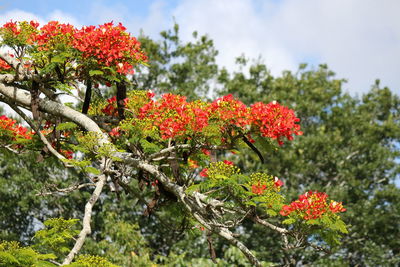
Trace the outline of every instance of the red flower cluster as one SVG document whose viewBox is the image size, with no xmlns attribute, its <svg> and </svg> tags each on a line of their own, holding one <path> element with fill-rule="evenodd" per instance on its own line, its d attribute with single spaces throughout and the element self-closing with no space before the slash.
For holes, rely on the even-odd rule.
<svg viewBox="0 0 400 267">
<path fill-rule="evenodd" d="M 206 108 L 195 102 L 189 103 L 186 101 L 186 97 L 172 94 L 166 94 L 158 101 L 151 101 L 143 106 L 140 110 L 139 119 L 145 119 L 143 118 L 151 119 L 153 125 L 159 128 L 162 138 L 165 139 L 173 138 L 177 136 L 185 135 L 188 130 L 195 132 L 201 132 L 204 127 L 208 125 L 209 113 Z"/>
<path fill-rule="evenodd" d="M 186 102 L 186 98 L 181 96 L 171 94 L 167 94 L 157 101 L 151 101 L 143 106 L 140 110 L 139 119 L 147 118 L 153 120 L 153 125 L 159 128 L 162 138 L 166 139 L 190 133 L 198 133 L 211 123 L 215 123 L 220 126 L 222 131 L 231 125 L 234 125 L 241 128 L 242 133 L 247 134 L 251 140 L 250 132 L 257 132 L 266 137 L 276 139 L 281 146 L 283 136 L 292 141 L 294 133 L 301 136 L 300 125 L 296 124 L 300 120 L 295 116 L 294 111 L 275 102 L 265 104 L 260 102 L 253 105 L 249 108 L 239 101 L 235 99 L 230 95 L 219 98 L 210 104 L 203 102 Z"/>
<path fill-rule="evenodd" d="M 252 183 L 251 189 L 252 193 L 259 195 L 260 195 L 264 194 L 265 190 L 268 190 L 267 181 L 262 181 L 264 182 L 258 181 L 257 183 L 253 184 Z M 275 191 L 280 191 L 281 186 L 283 186 L 283 182 L 277 177 L 275 177 L 273 183 L 274 184 L 269 186 L 272 188 L 274 188 Z M 269 181 L 268 183 L 270 184 Z"/>
<path fill-rule="evenodd" d="M 250 117 L 251 117 L 252 125 L 258 128 L 262 135 L 262 136 L 276 139 L 281 146 L 283 144 L 282 137 L 285 137 L 289 140 L 293 140 L 292 134 L 298 135 L 302 135 L 302 132 L 300 130 L 300 125 L 295 124 L 301 120 L 295 116 L 294 111 L 286 107 L 281 106 L 278 102 L 274 101 L 268 104 L 265 104 L 261 102 L 256 103 L 251 106 Z"/>
<path fill-rule="evenodd" d="M 52 48 L 57 44 L 61 43 L 67 45 L 71 45 L 73 41 L 73 35 L 76 31 L 75 27 L 69 24 L 63 24 L 56 21 L 51 21 L 41 27 L 38 33 L 34 32 L 30 39 L 32 43 L 36 42 L 39 46 L 39 50 L 48 50 Z M 39 24 L 31 24 L 32 26 L 37 28 Z"/>
<path fill-rule="evenodd" d="M 7 70 L 11 68 L 11 66 L 7 64 L 4 60 L 0 59 L 0 71 L 3 70 Z"/>
<path fill-rule="evenodd" d="M 216 99 L 211 105 L 211 110 L 212 114 L 222 121 L 226 124 L 231 125 L 235 125 L 239 127 L 243 127 L 248 124 L 250 119 L 248 110 L 247 106 L 240 101 L 236 99 L 230 94 L 229 95 Z"/>
<path fill-rule="evenodd" d="M 266 189 L 268 187 L 264 184 L 261 184 L 260 182 L 257 184 L 253 184 L 252 187 L 252 193 L 259 195 L 262 195 Z"/>
<path fill-rule="evenodd" d="M 294 201 L 289 205 L 284 205 L 280 212 L 281 215 L 286 216 L 295 213 L 301 217 L 306 220 L 315 219 L 321 218 L 324 214 L 331 213 L 335 213 L 342 212 L 346 211 L 341 202 L 339 203 L 332 200 L 329 206 L 327 202 L 328 195 L 324 192 L 310 191 L 302 195 L 300 195 L 298 200 Z"/>
<path fill-rule="evenodd" d="M 20 125 L 16 125 L 16 121 L 4 115 L 0 116 L 0 129 L 4 130 L 14 138 L 11 139 L 15 140 L 17 138 L 32 139 L 32 137 L 33 133 L 26 128 Z"/>
<path fill-rule="evenodd" d="M 199 175 L 202 177 L 208 177 L 208 168 L 204 168 L 200 173 Z"/>
<path fill-rule="evenodd" d="M 118 73 L 127 74 L 133 73 L 133 68 L 136 64 L 147 61 L 147 56 L 141 51 L 140 44 L 136 38 L 132 37 L 126 32 L 126 28 L 120 23 L 115 27 L 112 22 L 101 25 L 97 27 L 95 26 L 82 27 L 81 29 L 76 29 L 73 25 L 60 23 L 56 21 L 50 21 L 38 30 L 39 25 L 36 21 L 26 22 L 13 22 L 11 21 L 3 25 L 2 29 L 5 29 L 8 34 L 25 42 L 30 45 L 37 45 L 39 50 L 45 51 L 49 50 L 54 51 L 58 51 L 60 47 L 75 49 L 81 52 L 82 59 L 86 60 L 90 58 L 96 60 L 100 67 L 114 67 Z"/>
<path fill-rule="evenodd" d="M 8 30 L 14 34 L 15 35 L 19 35 L 21 32 L 21 28 L 17 22 L 10 21 L 10 22 L 5 23 L 3 26 L 4 29 Z"/>
<path fill-rule="evenodd" d="M 133 73 L 133 65 L 139 62 L 147 61 L 147 58 L 141 50 L 140 45 L 136 38 L 132 37 L 126 32 L 126 28 L 120 23 L 115 27 L 112 22 L 97 27 L 93 26 L 84 27 L 74 33 L 73 47 L 84 53 L 82 55 L 84 59 L 90 58 L 92 57 L 97 59 L 99 64 L 109 67 L 110 66 L 114 66 L 117 68 L 117 72 L 124 74 Z"/>
<path fill-rule="evenodd" d="M 115 137 L 119 137 L 121 135 L 121 131 L 120 127 L 116 127 L 112 129 L 109 133 L 109 135 Z"/>
</svg>

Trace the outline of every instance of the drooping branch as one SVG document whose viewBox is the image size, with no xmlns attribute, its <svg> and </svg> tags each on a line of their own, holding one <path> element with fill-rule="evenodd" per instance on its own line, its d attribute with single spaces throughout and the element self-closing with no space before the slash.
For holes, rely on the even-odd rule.
<svg viewBox="0 0 400 267">
<path fill-rule="evenodd" d="M 260 151 L 257 148 L 257 147 L 253 145 L 254 144 L 250 142 L 246 136 L 243 136 L 242 139 L 258 156 L 262 164 L 263 162 L 264 164 L 264 158 Z"/>
<path fill-rule="evenodd" d="M 40 139 L 45 145 L 48 151 L 51 153 L 63 163 L 65 167 L 73 167 L 65 162 L 66 158 L 62 155 L 55 149 L 53 147 L 47 139 L 33 121 L 14 104 L 12 102 L 1 96 L 0 95 L 0 100 L 3 102 L 8 104 L 24 121 L 26 121 L 39 137 Z"/>
<path fill-rule="evenodd" d="M 82 108 L 82 112 L 83 114 L 87 114 L 89 109 L 92 95 L 92 82 L 90 78 L 89 77 L 86 81 L 86 89 L 84 101 Z"/>
</svg>

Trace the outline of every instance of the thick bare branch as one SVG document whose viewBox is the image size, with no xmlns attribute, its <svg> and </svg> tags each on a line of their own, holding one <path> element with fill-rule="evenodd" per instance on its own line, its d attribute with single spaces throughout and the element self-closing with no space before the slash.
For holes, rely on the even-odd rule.
<svg viewBox="0 0 400 267">
<path fill-rule="evenodd" d="M 99 146 L 109 142 L 107 136 L 103 133 L 98 125 L 94 121 L 84 114 L 73 109 L 51 100 L 45 99 L 39 99 L 39 106 L 40 110 L 45 112 L 56 116 L 60 116 L 76 123 L 81 126 L 86 130 L 98 133 L 98 134 L 103 137 L 99 139 Z M 4 95 L 10 101 L 15 103 L 28 109 L 30 108 L 31 101 L 31 97 L 29 93 L 25 91 L 12 86 L 8 86 L 0 83 L 0 94 Z"/>
</svg>

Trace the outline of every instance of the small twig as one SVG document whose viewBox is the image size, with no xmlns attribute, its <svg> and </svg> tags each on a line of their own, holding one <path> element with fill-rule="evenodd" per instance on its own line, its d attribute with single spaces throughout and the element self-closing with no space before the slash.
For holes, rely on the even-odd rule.
<svg viewBox="0 0 400 267">
<path fill-rule="evenodd" d="M 169 157 L 162 157 L 154 158 L 153 161 L 160 161 L 165 159 L 168 160 L 182 160 L 183 162 L 183 158 L 179 158 L 171 156 Z"/>
<path fill-rule="evenodd" d="M 61 266 L 61 263 L 58 262 L 51 259 L 47 259 L 46 261 L 47 261 L 58 266 Z"/>
<path fill-rule="evenodd" d="M 16 150 L 11 147 L 13 145 L 0 145 L 2 147 L 8 150 L 13 153 L 17 154 L 21 154 L 21 152 L 17 150 Z"/>
<path fill-rule="evenodd" d="M 153 154 L 148 157 L 148 159 L 149 161 L 154 160 L 163 156 L 168 153 L 175 151 L 173 150 L 189 148 L 191 147 L 190 144 L 183 144 L 181 145 L 177 145 L 160 150 L 160 151 Z"/>
<path fill-rule="evenodd" d="M 83 187 L 95 186 L 95 184 L 93 183 L 85 183 L 83 184 L 79 184 L 71 186 L 66 188 L 62 188 L 60 189 L 56 187 L 55 186 L 55 191 L 51 192 L 41 192 L 36 194 L 36 196 L 45 196 L 52 195 L 58 193 L 68 193 L 74 191 L 78 189 L 85 188 Z"/>
<path fill-rule="evenodd" d="M 211 260 L 215 263 L 217 263 L 216 258 L 216 254 L 213 244 L 212 236 L 212 232 L 207 230 L 207 240 L 210 254 Z"/>
<path fill-rule="evenodd" d="M 250 218 L 255 222 L 267 227 L 278 232 L 282 234 L 288 234 L 289 232 L 289 230 L 274 225 L 258 217 L 258 215 L 255 215 Z"/>
</svg>

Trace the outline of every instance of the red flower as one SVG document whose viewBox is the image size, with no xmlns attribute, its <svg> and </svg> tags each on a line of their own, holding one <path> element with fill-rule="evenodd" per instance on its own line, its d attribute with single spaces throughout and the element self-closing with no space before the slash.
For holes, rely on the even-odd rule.
<svg viewBox="0 0 400 267">
<path fill-rule="evenodd" d="M 226 160 L 224 160 L 223 163 L 225 163 L 227 165 L 234 165 L 234 163 L 230 161 Z"/>
<path fill-rule="evenodd" d="M 116 127 L 112 129 L 109 134 L 111 135 L 109 136 L 119 137 L 121 135 L 120 130 L 120 128 L 118 127 Z"/>
<path fill-rule="evenodd" d="M 155 95 L 155 93 L 151 90 L 150 89 L 147 93 L 147 97 L 150 99 L 154 97 Z"/>
<path fill-rule="evenodd" d="M 4 60 L 0 59 L 0 71 L 3 70 L 7 70 L 11 68 L 11 66 L 7 64 Z"/>
<path fill-rule="evenodd" d="M 283 186 L 283 182 L 277 177 L 275 177 L 274 180 L 274 184 L 276 187 L 280 187 Z"/>
<path fill-rule="evenodd" d="M 342 202 L 331 201 L 330 205 L 329 206 L 330 210 L 334 213 L 343 212 L 347 210 L 343 207 Z"/>
<path fill-rule="evenodd" d="M 37 21 L 31 20 L 30 23 L 31 26 L 36 29 L 39 27 L 39 23 Z"/>
<path fill-rule="evenodd" d="M 259 183 L 257 184 L 253 184 L 252 187 L 252 193 L 259 195 L 263 194 L 265 189 L 266 189 L 266 185 L 262 185 Z"/>
<path fill-rule="evenodd" d="M 207 155 L 208 156 L 212 155 L 210 154 L 212 153 L 208 150 L 203 148 L 201 150 L 203 154 Z"/>
<path fill-rule="evenodd" d="M 208 177 L 208 172 L 207 174 L 208 169 L 206 168 L 205 168 L 200 172 L 200 176 L 204 177 Z"/>
</svg>

